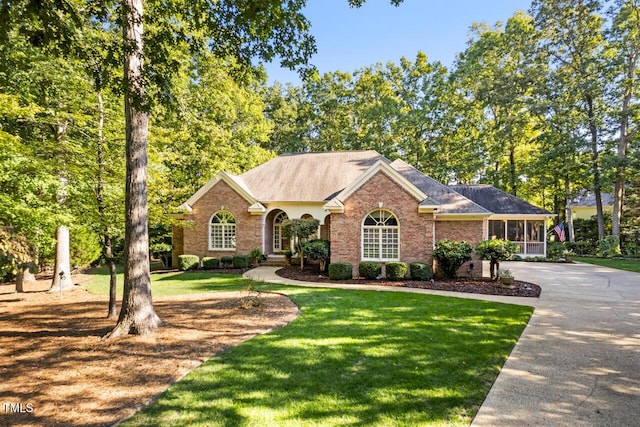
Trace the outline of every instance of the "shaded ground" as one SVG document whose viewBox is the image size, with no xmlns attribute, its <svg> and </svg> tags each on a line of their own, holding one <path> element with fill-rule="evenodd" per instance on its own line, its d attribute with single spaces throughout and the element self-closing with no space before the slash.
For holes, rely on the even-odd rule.
<svg viewBox="0 0 640 427">
<path fill-rule="evenodd" d="M 154 298 L 155 309 L 166 325 L 150 336 L 128 336 L 120 339 L 104 341 L 100 339 L 116 322 L 105 318 L 108 298 L 90 294 L 80 286 L 64 293 L 62 301 L 57 293 L 48 294 L 49 280 L 25 285 L 27 293 L 13 293 L 14 285 L 0 285 L 0 426 L 39 426 L 58 425 L 91 426 L 110 425 L 131 415 L 151 399 L 211 356 L 235 344 L 288 323 L 298 315 L 298 309 L 286 296 L 261 293 L 258 307 L 247 304 L 248 292 L 230 292 Z"/>
<path fill-rule="evenodd" d="M 367 284 L 402 287 L 418 288 L 448 291 L 496 295 L 526 297 L 539 297 L 542 289 L 537 285 L 527 282 L 515 280 L 512 288 L 507 288 L 498 283 L 487 278 L 460 278 L 452 280 L 416 281 L 411 280 L 397 281 L 393 281 L 384 279 L 378 280 L 369 280 L 359 278 L 348 280 L 339 280 L 340 283 L 367 285 Z M 300 271 L 299 266 L 290 266 L 282 268 L 276 272 L 279 276 L 295 280 L 323 283 L 337 283 L 326 276 L 321 274 L 317 265 L 309 265 L 305 267 L 304 271 Z"/>
</svg>

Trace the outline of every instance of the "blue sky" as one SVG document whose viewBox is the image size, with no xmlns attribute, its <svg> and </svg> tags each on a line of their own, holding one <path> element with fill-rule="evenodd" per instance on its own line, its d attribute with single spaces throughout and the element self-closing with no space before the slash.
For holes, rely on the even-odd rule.
<svg viewBox="0 0 640 427">
<path fill-rule="evenodd" d="M 419 50 L 426 53 L 430 61 L 440 61 L 446 66 L 451 66 L 457 54 L 465 50 L 471 24 L 475 22 L 485 22 L 491 25 L 498 21 L 504 22 L 518 10 L 528 11 L 532 0 L 406 0 L 398 7 L 392 6 L 388 0 L 368 0 L 360 9 L 349 9 L 347 0 L 308 0 L 304 13 L 311 22 L 311 32 L 316 39 L 318 51 L 311 60 L 320 73 L 339 70 L 351 72 L 358 68 L 376 63 L 397 62 L 403 56 L 413 59 Z M 280 68 L 278 63 L 266 64 L 270 84 L 276 81 L 299 84 L 300 80 L 295 72 Z"/>
</svg>

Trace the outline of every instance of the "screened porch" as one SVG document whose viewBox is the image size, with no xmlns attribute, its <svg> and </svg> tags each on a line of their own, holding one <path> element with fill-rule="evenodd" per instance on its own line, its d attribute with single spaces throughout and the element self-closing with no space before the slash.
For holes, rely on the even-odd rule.
<svg viewBox="0 0 640 427">
<path fill-rule="evenodd" d="M 506 239 L 518 245 L 519 249 L 517 254 L 523 257 L 546 256 L 546 225 L 544 220 L 534 219 L 496 219 L 488 221 L 488 235 L 489 239 Z"/>
</svg>

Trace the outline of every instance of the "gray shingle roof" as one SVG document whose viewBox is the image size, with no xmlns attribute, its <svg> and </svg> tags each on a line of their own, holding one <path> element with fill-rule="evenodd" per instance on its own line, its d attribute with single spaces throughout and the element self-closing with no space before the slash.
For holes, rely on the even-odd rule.
<svg viewBox="0 0 640 427">
<path fill-rule="evenodd" d="M 389 161 L 375 151 L 353 151 L 283 154 L 239 176 L 258 200 L 265 202 L 272 201 L 326 201 L 330 199 L 354 181 L 368 169 L 379 160 Z"/>
<path fill-rule="evenodd" d="M 595 207 L 596 205 L 595 193 L 591 191 L 587 190 L 581 190 L 578 195 L 573 201 L 573 206 L 580 207 Z M 611 194 L 602 192 L 601 195 L 601 199 L 603 206 L 613 206 L 613 197 Z"/>
<path fill-rule="evenodd" d="M 427 204 L 438 205 L 437 214 L 489 214 L 490 212 L 478 204 L 439 182 L 424 174 L 404 161 L 398 159 L 391 163 L 391 166 L 401 174 L 406 179 L 412 183 L 428 196 Z"/>
<path fill-rule="evenodd" d="M 457 192 L 495 214 L 535 215 L 551 215 L 551 213 L 514 196 L 504 192 L 490 185 L 455 185 L 449 187 Z"/>
</svg>

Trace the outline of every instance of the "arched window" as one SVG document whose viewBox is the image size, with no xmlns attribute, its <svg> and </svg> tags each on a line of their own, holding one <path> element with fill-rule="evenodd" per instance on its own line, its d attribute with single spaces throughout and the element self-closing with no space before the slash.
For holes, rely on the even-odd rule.
<svg viewBox="0 0 640 427">
<path fill-rule="evenodd" d="M 209 250 L 235 250 L 236 246 L 236 225 L 235 217 L 228 211 L 221 210 L 215 213 L 212 217 L 210 223 L 210 231 Z"/>
<path fill-rule="evenodd" d="M 362 257 L 365 260 L 382 261 L 395 261 L 399 260 L 399 224 L 397 218 L 389 211 L 379 209 L 371 212 L 365 217 L 362 226 Z"/>
<path fill-rule="evenodd" d="M 282 223 L 288 219 L 288 215 L 282 210 L 274 219 L 273 226 L 273 248 L 274 252 L 281 252 L 288 249 L 288 239 L 283 237 L 282 228 Z"/>
</svg>

